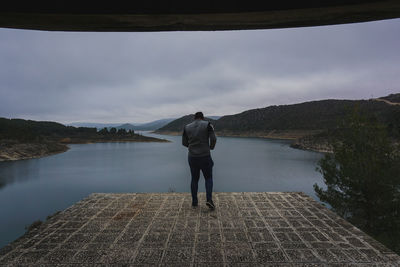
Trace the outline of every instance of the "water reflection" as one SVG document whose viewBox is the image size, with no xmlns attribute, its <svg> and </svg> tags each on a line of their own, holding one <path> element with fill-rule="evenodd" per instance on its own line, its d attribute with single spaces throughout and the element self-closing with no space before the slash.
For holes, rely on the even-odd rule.
<svg viewBox="0 0 400 267">
<path fill-rule="evenodd" d="M 28 160 L 0 162 L 0 189 L 4 189 L 8 185 L 15 183 L 19 183 L 34 179 L 39 179 L 39 170 L 40 168 L 39 159 L 31 159 Z"/>
</svg>

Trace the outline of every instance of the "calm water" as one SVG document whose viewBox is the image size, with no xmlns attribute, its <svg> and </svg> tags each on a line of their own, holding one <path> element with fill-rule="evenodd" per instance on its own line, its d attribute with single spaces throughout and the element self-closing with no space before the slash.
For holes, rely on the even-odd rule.
<svg viewBox="0 0 400 267">
<path fill-rule="evenodd" d="M 161 136 L 172 141 L 171 143 L 110 143 L 75 145 L 70 145 L 70 150 L 65 153 L 43 158 L 11 162 L 0 162 L 0 248 L 24 233 L 24 227 L 39 219 L 43 220 L 52 213 L 64 209 L 93 192 L 167 192 L 171 190 L 179 192 L 189 192 L 190 174 L 187 162 L 187 149 L 181 145 L 180 136 Z M 322 184 L 322 177 L 315 169 L 317 162 L 323 154 L 293 149 L 289 147 L 289 142 L 254 138 L 227 138 L 219 137 L 216 148 L 212 155 L 215 163 L 214 170 L 214 191 L 302 191 L 315 198 L 312 185 L 316 183 Z M 199 188 L 204 192 L 204 182 L 202 178 Z"/>
</svg>

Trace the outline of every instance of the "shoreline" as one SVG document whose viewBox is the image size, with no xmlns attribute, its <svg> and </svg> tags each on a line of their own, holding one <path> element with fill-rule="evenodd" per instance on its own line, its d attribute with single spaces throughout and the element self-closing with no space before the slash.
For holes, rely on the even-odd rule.
<svg viewBox="0 0 400 267">
<path fill-rule="evenodd" d="M 71 148 L 67 145 L 80 144 L 111 143 L 142 142 L 140 143 L 161 142 L 159 143 L 172 142 L 168 140 L 145 136 L 145 139 L 107 140 L 71 140 L 70 138 L 62 140 L 58 142 L 34 143 L 15 143 L 5 149 L 5 151 L 0 152 L 0 162 L 5 162 L 22 160 L 35 159 L 54 155 L 66 152 Z M 295 134 L 286 132 L 282 134 L 277 133 L 269 134 L 262 133 L 248 134 L 243 133 L 239 134 L 221 132 L 216 132 L 217 136 L 224 137 L 249 138 L 259 138 L 275 140 L 288 140 L 292 141 L 290 145 L 291 148 L 321 153 L 331 153 L 333 152 L 322 143 L 309 142 L 310 138 L 303 139 L 304 135 L 299 135 L 295 136 Z M 175 131 L 161 132 L 153 131 L 154 134 L 177 136 L 181 135 L 183 133 Z M 0 148 L 6 144 L 0 142 Z M 148 138 L 155 138 L 152 140 L 146 139 Z"/>
<path fill-rule="evenodd" d="M 71 140 L 61 140 L 58 142 L 30 143 L 20 143 L 13 141 L 7 140 L 2 142 L 0 141 L 0 162 L 6 162 L 23 160 L 34 159 L 50 156 L 63 153 L 69 150 L 71 148 L 67 145 L 80 144 L 110 143 L 116 143 L 137 142 L 146 143 L 157 142 L 161 143 L 170 142 L 169 140 L 150 137 L 145 136 L 145 139 L 137 139 L 115 140 Z"/>
<path fill-rule="evenodd" d="M 316 149 L 311 147 L 307 147 L 302 145 L 300 145 L 296 143 L 292 143 L 291 145 L 290 143 L 290 147 L 294 149 L 304 150 L 307 151 L 321 153 L 333 153 L 333 151 L 329 149 Z"/>
<path fill-rule="evenodd" d="M 312 136 L 313 134 L 317 134 L 322 131 L 271 131 L 268 133 L 254 133 L 250 134 L 244 133 L 239 133 L 217 132 L 216 130 L 216 135 L 222 137 L 231 137 L 254 138 L 260 138 L 276 140 L 288 140 L 292 141 L 290 145 L 291 148 L 321 153 L 331 153 L 332 151 L 327 147 L 323 144 L 315 143 L 311 144 L 310 142 L 303 142 L 303 138 L 307 136 Z M 173 131 L 164 131 L 162 132 L 156 131 L 151 132 L 155 134 L 165 135 L 178 136 L 182 134 L 181 132 Z"/>
<path fill-rule="evenodd" d="M 23 160 L 33 159 L 45 157 L 57 154 L 63 153 L 69 150 L 69 147 L 65 144 L 58 143 L 52 142 L 45 143 L 0 143 L 1 150 L 0 155 L 0 162 L 5 162 Z"/>
<path fill-rule="evenodd" d="M 304 131 L 300 130 L 286 131 L 277 131 L 273 130 L 268 132 L 245 132 L 237 133 L 226 131 L 215 131 L 217 136 L 226 137 L 234 137 L 257 138 L 257 137 L 264 138 L 273 139 L 288 140 L 296 140 L 308 136 L 318 134 L 322 132 L 321 130 L 316 130 Z M 155 131 L 151 132 L 151 133 L 163 135 L 170 135 L 175 136 L 182 135 L 182 131 Z"/>
</svg>

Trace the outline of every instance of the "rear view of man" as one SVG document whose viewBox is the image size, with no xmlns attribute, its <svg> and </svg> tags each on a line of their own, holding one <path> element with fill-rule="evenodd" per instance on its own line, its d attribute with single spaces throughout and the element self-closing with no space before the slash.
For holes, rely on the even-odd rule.
<svg viewBox="0 0 400 267">
<path fill-rule="evenodd" d="M 212 174 L 212 168 L 214 163 L 211 157 L 210 150 L 214 149 L 216 142 L 216 138 L 213 127 L 209 122 L 204 120 L 204 116 L 202 112 L 197 112 L 194 117 L 194 121 L 184 127 L 182 138 L 182 144 L 189 149 L 188 158 L 189 165 L 190 167 L 192 180 L 191 181 L 192 205 L 195 208 L 198 204 L 198 200 L 197 196 L 198 188 L 198 183 L 200 176 L 200 170 L 201 170 L 205 179 L 206 195 L 206 205 L 211 209 L 215 208 L 212 198 L 212 189 L 213 185 Z"/>
</svg>

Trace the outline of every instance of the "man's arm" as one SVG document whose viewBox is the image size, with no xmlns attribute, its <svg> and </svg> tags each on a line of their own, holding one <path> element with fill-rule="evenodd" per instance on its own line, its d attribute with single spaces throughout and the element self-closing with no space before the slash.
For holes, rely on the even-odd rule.
<svg viewBox="0 0 400 267">
<path fill-rule="evenodd" d="M 182 145 L 186 147 L 188 147 L 189 143 L 188 142 L 188 136 L 187 136 L 185 128 L 184 128 L 182 136 Z"/>
<path fill-rule="evenodd" d="M 216 137 L 213 126 L 212 126 L 210 122 L 208 125 L 208 130 L 210 141 L 210 148 L 212 151 L 215 147 L 216 143 Z"/>
</svg>

